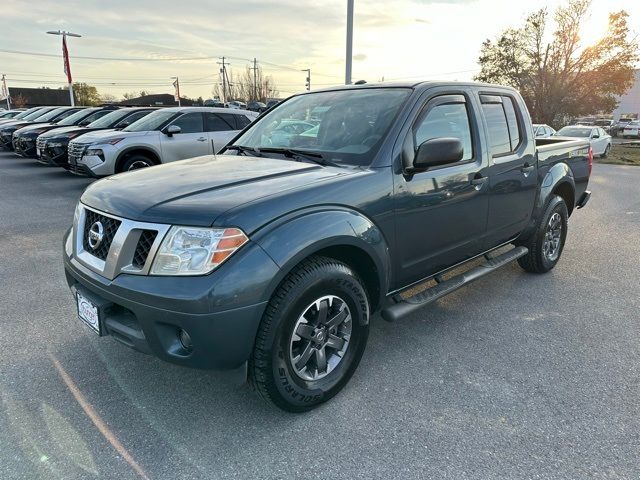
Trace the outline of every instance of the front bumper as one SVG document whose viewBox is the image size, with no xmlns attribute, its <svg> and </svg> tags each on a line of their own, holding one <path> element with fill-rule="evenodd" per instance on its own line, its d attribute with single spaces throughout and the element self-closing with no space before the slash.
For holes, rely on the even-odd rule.
<svg viewBox="0 0 640 480">
<path fill-rule="evenodd" d="M 256 251 L 246 255 L 246 259 L 224 272 L 215 272 L 209 276 L 189 277 L 154 277 L 141 275 L 121 274 L 111 281 L 89 269 L 64 252 L 64 264 L 67 283 L 75 296 L 78 291 L 99 307 L 105 334 L 134 349 L 172 363 L 188 367 L 208 369 L 234 369 L 243 365 L 249 358 L 253 349 L 257 330 L 268 301 L 266 292 L 250 284 L 246 288 L 237 286 L 239 270 L 245 272 L 251 283 L 258 279 L 263 285 L 273 275 L 276 267 L 257 245 Z M 219 297 L 234 298 L 246 297 L 242 302 L 230 301 L 231 308 L 219 307 L 213 293 L 218 293 Z M 180 329 L 185 330 L 191 338 L 193 347 L 191 351 L 186 351 L 179 338 Z M 255 267 L 256 262 L 263 264 L 264 279 L 260 280 L 247 267 L 246 262 Z M 221 293 L 225 288 L 242 289 L 242 294 Z M 236 285 L 227 287 L 232 280 L 236 280 Z"/>
<path fill-rule="evenodd" d="M 14 137 L 12 142 L 14 150 L 17 154 L 23 157 L 30 158 L 36 158 L 36 137 L 29 137 L 21 136 L 19 137 Z"/>
<path fill-rule="evenodd" d="M 43 164 L 62 167 L 66 169 L 68 164 L 67 157 L 67 145 L 56 146 L 54 147 L 45 142 L 41 149 L 40 154 L 38 161 Z"/>
<path fill-rule="evenodd" d="M 0 135 L 0 147 L 1 147 L 8 150 L 13 150 L 12 136 L 12 132 L 1 132 Z"/>
</svg>

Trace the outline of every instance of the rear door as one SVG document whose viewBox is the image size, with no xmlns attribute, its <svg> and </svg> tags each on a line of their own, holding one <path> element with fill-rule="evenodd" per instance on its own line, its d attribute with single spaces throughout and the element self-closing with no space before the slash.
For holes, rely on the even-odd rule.
<svg viewBox="0 0 640 480">
<path fill-rule="evenodd" d="M 445 90 L 425 100 L 403 141 L 403 156 L 411 163 L 419 145 L 430 138 L 453 137 L 460 139 L 464 147 L 463 159 L 459 162 L 407 175 L 401 168 L 395 177 L 396 255 L 399 259 L 396 274 L 396 288 L 401 288 L 475 255 L 482 251 L 486 229 L 488 202 L 488 188 L 486 174 L 487 162 L 480 142 L 477 107 L 466 92 L 449 92 Z"/>
<path fill-rule="evenodd" d="M 216 153 L 222 149 L 235 135 L 238 129 L 236 121 L 236 115 L 225 113 L 210 113 L 208 112 L 204 114 L 205 118 L 205 127 L 208 137 L 211 150 Z"/>
<path fill-rule="evenodd" d="M 481 103 L 487 141 L 491 163 L 489 171 L 490 189 L 489 211 L 487 229 L 487 242 L 485 250 L 514 239 L 527 225 L 533 210 L 538 184 L 535 151 L 535 141 L 531 136 L 532 132 L 526 107 L 510 93 L 481 91 L 479 97 Z"/>
<path fill-rule="evenodd" d="M 175 125 L 181 128 L 181 132 L 170 136 L 162 133 L 161 137 L 162 161 L 164 163 L 200 156 L 211 154 L 212 152 L 208 136 L 204 129 L 204 120 L 202 112 L 190 112 L 182 115 L 171 122 L 168 126 L 163 129 L 163 132 L 170 126 Z"/>
</svg>

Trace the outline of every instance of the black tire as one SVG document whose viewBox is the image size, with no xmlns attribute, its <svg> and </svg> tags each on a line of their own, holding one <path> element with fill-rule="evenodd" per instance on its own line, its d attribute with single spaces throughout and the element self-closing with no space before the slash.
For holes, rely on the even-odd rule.
<svg viewBox="0 0 640 480">
<path fill-rule="evenodd" d="M 607 158 L 609 154 L 611 149 L 611 145 L 609 143 L 605 149 L 605 150 L 601 156 L 601 158 Z"/>
<path fill-rule="evenodd" d="M 149 157 L 145 155 L 139 154 L 134 154 L 129 157 L 123 162 L 121 164 L 119 169 L 117 173 L 125 172 L 142 168 L 146 168 L 155 165 L 155 162 Z"/>
<path fill-rule="evenodd" d="M 304 412 L 312 409 L 336 395 L 346 384 L 356 369 L 366 346 L 369 329 L 369 302 L 362 282 L 350 267 L 339 261 L 327 257 L 314 256 L 303 261 L 282 282 L 268 304 L 259 327 L 252 356 L 249 361 L 249 381 L 265 400 L 288 412 Z M 329 310 L 324 309 L 324 322 L 317 321 L 317 330 L 324 328 L 344 313 L 344 308 L 337 314 L 331 309 L 340 305 L 348 307 L 346 320 L 339 324 L 344 329 L 348 328 L 349 336 L 341 356 L 328 344 L 322 347 L 308 339 L 293 334 L 301 328 L 302 313 L 312 318 L 304 327 L 314 328 L 313 311 L 320 317 L 320 307 L 325 309 L 325 301 Z M 307 348 L 323 349 L 325 377 L 314 379 L 304 378 L 300 375 L 312 375 L 313 370 L 299 371 L 294 364 L 306 355 L 303 350 L 298 357 L 294 353 L 294 345 L 305 343 Z M 316 351 L 304 364 L 316 364 L 315 372 L 319 378 L 321 368 Z M 326 337 L 337 337 L 329 333 L 342 334 L 334 330 L 325 330 Z M 330 366 L 332 359 L 335 366 Z"/>
<path fill-rule="evenodd" d="M 523 245 L 529 249 L 528 254 L 518 259 L 518 263 L 524 270 L 534 273 L 545 273 L 553 269 L 560 259 L 565 242 L 567 233 L 568 219 L 568 211 L 565 201 L 559 196 L 554 194 L 549 201 L 543 214 L 539 220 L 535 232 Z M 545 242 L 547 235 L 555 236 L 555 229 L 551 229 L 550 221 L 556 214 L 559 215 L 561 229 L 558 237 L 559 243 L 557 246 L 557 251 L 554 250 L 554 255 L 550 255 L 549 243 Z"/>
</svg>

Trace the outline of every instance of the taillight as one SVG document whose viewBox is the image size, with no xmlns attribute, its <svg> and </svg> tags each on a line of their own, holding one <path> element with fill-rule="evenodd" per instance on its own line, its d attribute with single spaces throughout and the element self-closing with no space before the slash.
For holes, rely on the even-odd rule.
<svg viewBox="0 0 640 480">
<path fill-rule="evenodd" d="M 589 148 L 587 157 L 588 163 L 588 172 L 589 176 L 591 175 L 593 164 L 593 150 L 590 146 Z"/>
</svg>

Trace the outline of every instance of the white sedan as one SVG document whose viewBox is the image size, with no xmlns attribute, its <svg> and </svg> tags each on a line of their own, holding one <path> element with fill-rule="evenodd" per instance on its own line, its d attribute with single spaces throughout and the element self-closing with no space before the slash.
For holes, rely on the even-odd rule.
<svg viewBox="0 0 640 480">
<path fill-rule="evenodd" d="M 632 121 L 625 126 L 622 135 L 625 138 L 640 138 L 640 121 Z"/>
<path fill-rule="evenodd" d="M 547 138 L 553 136 L 556 132 L 554 129 L 549 126 L 545 124 L 533 124 L 534 134 L 535 138 Z"/>
<path fill-rule="evenodd" d="M 596 126 L 583 126 L 578 125 L 574 126 L 565 126 L 556 133 L 557 136 L 570 137 L 583 139 L 588 138 L 594 155 L 597 155 L 606 158 L 611 150 L 612 141 L 612 137 L 601 128 Z"/>
</svg>

